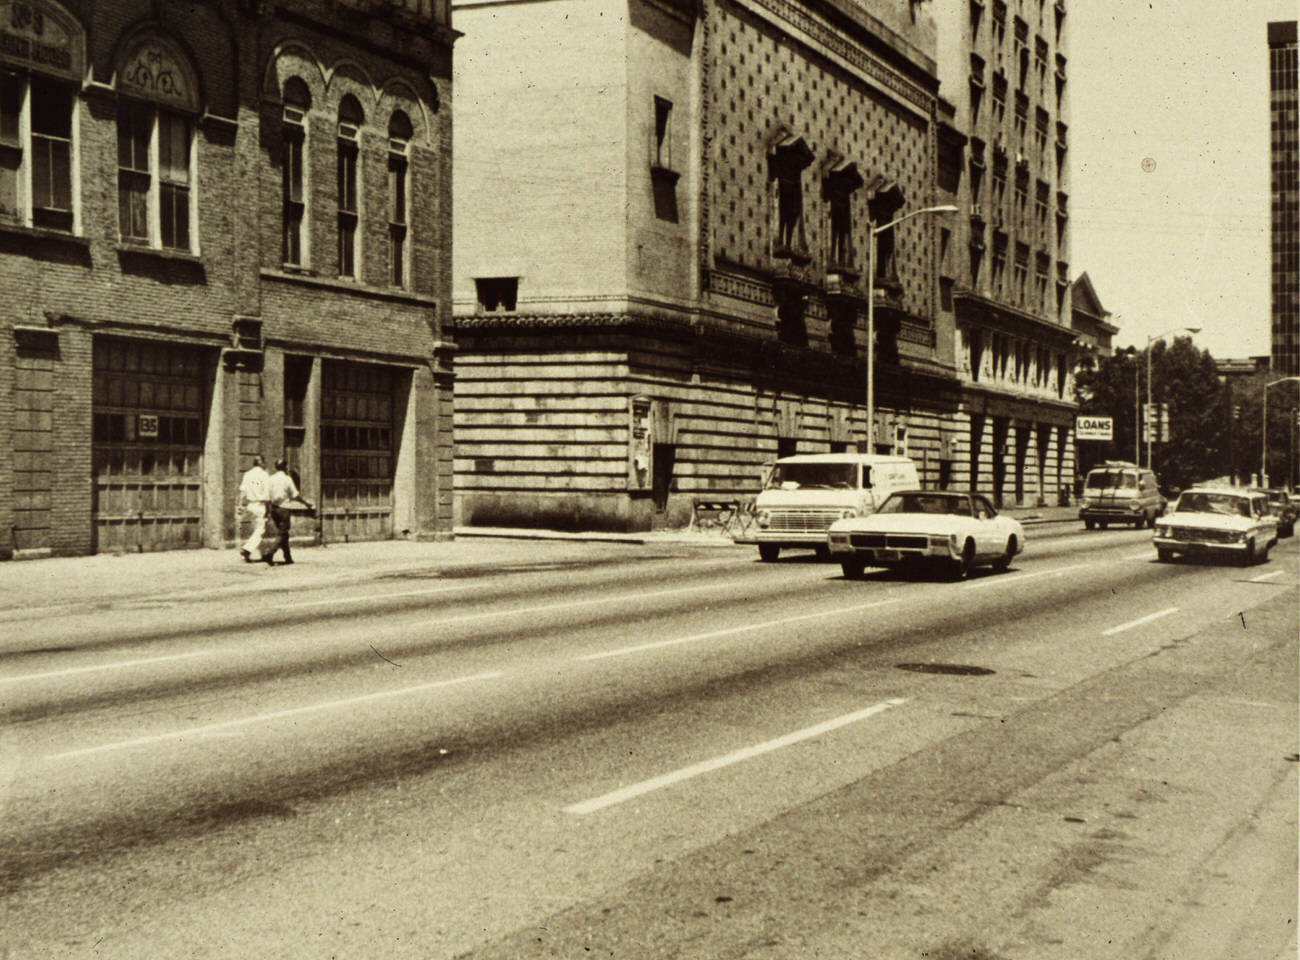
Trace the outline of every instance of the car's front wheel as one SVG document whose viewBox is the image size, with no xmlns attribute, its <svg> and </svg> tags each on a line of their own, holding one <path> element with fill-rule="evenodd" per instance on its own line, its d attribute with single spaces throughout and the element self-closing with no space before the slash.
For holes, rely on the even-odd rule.
<svg viewBox="0 0 1300 960">
<path fill-rule="evenodd" d="M 974 565 L 975 557 L 975 546 L 973 541 L 968 539 L 965 543 L 960 558 L 950 561 L 949 572 L 951 579 L 960 580 L 968 576 Z"/>
<path fill-rule="evenodd" d="M 1089 519 L 1085 519 L 1085 528 L 1090 531 L 1095 529 L 1096 525 L 1096 521 Z"/>
<path fill-rule="evenodd" d="M 1250 540 L 1247 544 L 1242 560 L 1243 567 L 1253 565 L 1256 561 L 1256 550 L 1254 540 Z"/>
<path fill-rule="evenodd" d="M 865 568 L 865 563 L 861 558 L 853 557 L 855 558 L 841 559 L 840 563 L 843 575 L 847 579 L 860 579 L 863 575 Z"/>
<path fill-rule="evenodd" d="M 772 562 L 778 559 L 780 551 L 780 546 L 772 544 L 760 544 L 758 548 L 760 560 L 764 562 Z"/>
<path fill-rule="evenodd" d="M 1174 553 L 1172 550 L 1165 548 L 1157 548 L 1157 558 L 1159 562 L 1171 562 L 1174 558 Z"/>
</svg>

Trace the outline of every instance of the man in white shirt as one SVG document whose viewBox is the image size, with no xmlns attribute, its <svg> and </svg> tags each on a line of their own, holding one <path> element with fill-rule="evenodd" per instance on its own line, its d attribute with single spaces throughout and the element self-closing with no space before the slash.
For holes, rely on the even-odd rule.
<svg viewBox="0 0 1300 960">
<path fill-rule="evenodd" d="M 294 563 L 290 549 L 290 539 L 291 513 L 280 508 L 285 502 L 299 497 L 300 493 L 293 479 L 287 472 L 287 461 L 281 457 L 275 461 L 275 471 L 269 479 L 269 494 L 271 517 L 278 533 L 277 544 L 262 558 L 269 564 L 273 564 L 273 559 L 277 550 L 283 550 L 283 564 L 290 564 Z"/>
<path fill-rule="evenodd" d="M 252 465 L 244 474 L 241 480 L 239 491 L 240 506 L 252 520 L 252 532 L 239 551 L 245 562 L 252 562 L 252 552 L 260 550 L 260 544 L 264 531 L 268 502 L 270 498 L 269 485 L 269 476 L 264 468 L 264 459 L 259 453 L 253 457 Z"/>
</svg>

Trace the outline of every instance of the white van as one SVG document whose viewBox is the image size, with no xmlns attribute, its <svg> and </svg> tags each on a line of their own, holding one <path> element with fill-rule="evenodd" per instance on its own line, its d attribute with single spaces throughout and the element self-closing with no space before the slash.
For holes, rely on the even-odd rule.
<svg viewBox="0 0 1300 960">
<path fill-rule="evenodd" d="M 811 549 L 828 556 L 827 529 L 832 522 L 844 518 L 870 515 L 892 491 L 904 489 L 916 489 L 921 486 L 915 463 L 907 457 L 871 454 L 838 453 L 797 455 L 776 460 L 755 502 L 756 528 L 755 538 L 762 561 L 774 561 L 783 547 Z"/>
</svg>

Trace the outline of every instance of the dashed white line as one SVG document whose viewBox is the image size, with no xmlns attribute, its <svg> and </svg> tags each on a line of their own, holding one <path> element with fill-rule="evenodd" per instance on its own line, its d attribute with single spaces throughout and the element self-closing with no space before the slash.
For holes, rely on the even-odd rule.
<svg viewBox="0 0 1300 960">
<path fill-rule="evenodd" d="M 1255 577 L 1251 578 L 1249 582 L 1264 582 L 1283 575 L 1286 571 L 1282 570 L 1278 570 L 1266 574 L 1262 574 Z"/>
<path fill-rule="evenodd" d="M 998 576 L 967 583 L 964 585 L 965 589 L 977 589 L 1018 583 L 1026 579 L 1060 575 L 1070 571 L 1088 568 L 1098 565 L 1094 563 L 1085 563 L 1031 573 L 1025 573 L 1008 576 Z"/>
<path fill-rule="evenodd" d="M 209 737 L 214 733 L 265 722 L 395 697 L 424 692 L 444 687 L 500 678 L 505 673 L 494 671 L 377 692 L 359 696 L 259 714 L 227 721 L 186 728 L 158 734 L 47 755 L 46 759 L 53 760 L 64 759 L 117 750 L 191 736 Z"/>
<path fill-rule="evenodd" d="M 221 651 L 205 650 L 171 655 L 136 659 L 103 664 L 66 668 L 58 670 L 12 676 L 0 677 L 0 683 L 14 683 L 62 677 L 91 672 L 104 671 L 203 656 L 211 656 Z"/>
<path fill-rule="evenodd" d="M 430 595 L 469 589 L 471 584 L 464 583 L 451 586 L 399 592 L 358 596 L 328 598 L 322 600 L 293 602 L 279 605 L 282 609 L 311 607 L 393 599 L 406 597 Z"/>
<path fill-rule="evenodd" d="M 857 612 L 900 602 L 898 598 L 863 604 L 774 620 L 748 624 L 704 633 L 629 646 L 575 657 L 578 661 L 591 661 L 692 642 L 759 630 L 791 623 Z"/>
<path fill-rule="evenodd" d="M 1155 620 L 1178 612 L 1179 608 L 1171 607 L 1102 631 L 1102 636 L 1111 636 L 1137 627 Z"/>
<path fill-rule="evenodd" d="M 565 812 L 578 815 L 588 814 L 642 795 L 799 742 L 865 719 L 907 701 L 895 698 L 756 745 L 744 748 L 649 779 L 564 808 Z"/>
</svg>

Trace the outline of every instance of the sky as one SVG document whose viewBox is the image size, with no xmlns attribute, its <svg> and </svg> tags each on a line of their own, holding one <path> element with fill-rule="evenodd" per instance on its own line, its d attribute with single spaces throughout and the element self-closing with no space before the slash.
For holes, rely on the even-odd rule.
<svg viewBox="0 0 1300 960">
<path fill-rule="evenodd" d="M 1300 18 L 1297 0 L 1075 0 L 1066 4 L 1069 149 L 1070 270 L 1073 278 L 1086 271 L 1117 327 L 1116 346 L 1138 345 L 1184 327 L 1201 327 L 1194 342 L 1217 358 L 1268 355 L 1270 348 L 1270 270 L 1269 117 L 1267 22 Z"/>
</svg>

